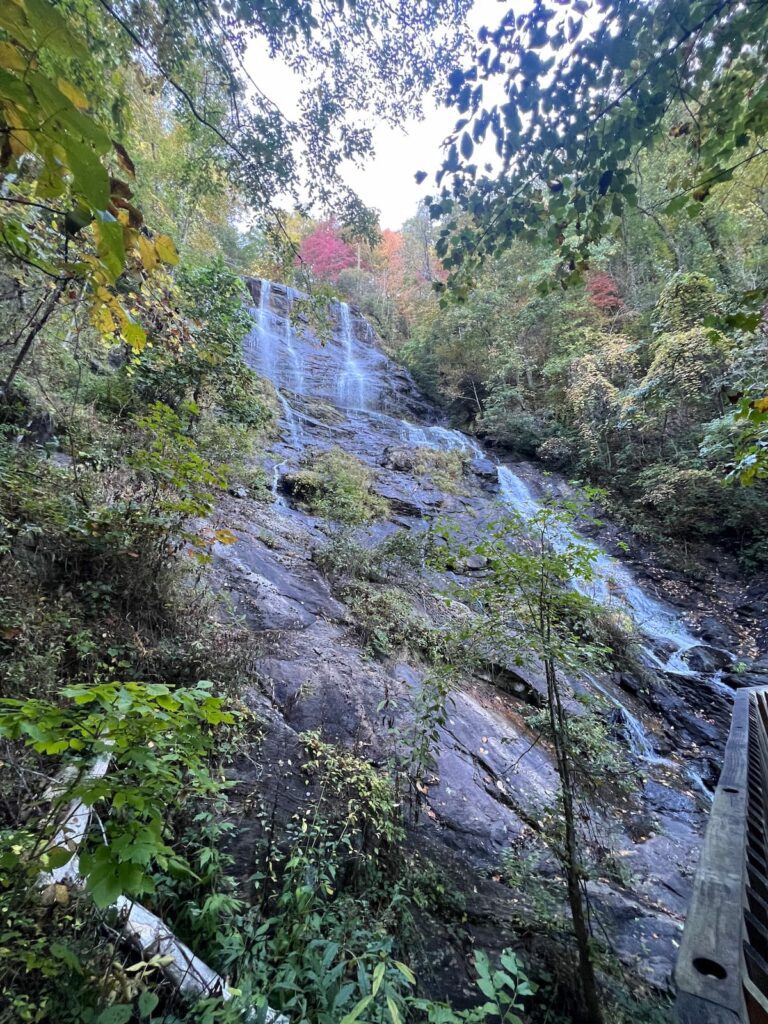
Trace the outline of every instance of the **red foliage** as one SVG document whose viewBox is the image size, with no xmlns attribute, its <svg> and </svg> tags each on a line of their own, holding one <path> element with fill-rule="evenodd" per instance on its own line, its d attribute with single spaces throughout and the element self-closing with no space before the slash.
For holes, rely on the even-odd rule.
<svg viewBox="0 0 768 1024">
<path fill-rule="evenodd" d="M 336 283 L 342 270 L 355 266 L 357 259 L 355 250 L 341 238 L 333 222 L 320 223 L 302 242 L 299 251 L 299 259 L 309 267 L 315 277 L 330 283 Z"/>
<path fill-rule="evenodd" d="M 626 312 L 627 308 L 619 292 L 618 285 L 614 278 L 606 272 L 595 272 L 589 276 L 586 286 L 593 305 L 599 312 L 609 315 L 620 314 Z"/>
</svg>

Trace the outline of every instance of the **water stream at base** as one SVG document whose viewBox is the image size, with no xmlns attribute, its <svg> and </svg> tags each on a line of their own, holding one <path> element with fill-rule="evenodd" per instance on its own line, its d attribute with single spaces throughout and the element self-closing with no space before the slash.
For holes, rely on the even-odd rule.
<svg viewBox="0 0 768 1024">
<path fill-rule="evenodd" d="M 563 526 L 553 538 L 555 549 L 562 550 L 571 544 L 586 545 L 595 555 L 596 579 L 588 584 L 574 584 L 582 593 L 602 604 L 618 601 L 640 632 L 650 640 L 667 644 L 672 648 L 665 662 L 646 644 L 642 650 L 652 666 L 665 672 L 691 676 L 695 675 L 684 659 L 684 654 L 700 644 L 670 608 L 643 592 L 632 576 L 631 571 L 588 539 Z M 635 756 L 651 767 L 661 767 L 677 772 L 682 768 L 680 764 L 656 753 L 642 721 L 617 697 L 593 675 L 587 675 L 590 686 L 619 711 L 624 725 L 628 745 Z M 485 459 L 490 456 L 477 442 L 460 432 L 437 425 L 424 428 L 415 428 L 403 420 L 404 436 L 413 436 L 411 443 L 424 444 L 437 449 L 461 450 Z M 518 512 L 524 520 L 536 514 L 542 506 L 525 481 L 508 467 L 497 463 L 497 474 L 503 503 Z M 693 787 L 711 802 L 713 795 L 698 772 L 688 767 L 682 766 Z M 712 679 L 714 688 L 728 690 L 720 681 L 721 672 L 715 672 Z M 418 440 L 411 432 L 418 432 Z"/>
<path fill-rule="evenodd" d="M 694 675 L 683 656 L 700 643 L 680 620 L 674 611 L 643 591 L 635 581 L 630 570 L 587 538 L 563 525 L 553 531 L 552 542 L 556 550 L 563 551 L 570 545 L 577 544 L 587 548 L 594 557 L 595 578 L 590 581 L 577 581 L 573 584 L 581 593 L 606 606 L 617 606 L 629 615 L 637 629 L 650 641 L 669 646 L 670 652 L 665 662 L 652 649 L 646 646 L 645 654 L 655 668 L 684 675 Z M 506 466 L 498 466 L 500 490 L 505 503 L 525 517 L 535 515 L 542 505 L 534 496 L 525 481 Z"/>
</svg>

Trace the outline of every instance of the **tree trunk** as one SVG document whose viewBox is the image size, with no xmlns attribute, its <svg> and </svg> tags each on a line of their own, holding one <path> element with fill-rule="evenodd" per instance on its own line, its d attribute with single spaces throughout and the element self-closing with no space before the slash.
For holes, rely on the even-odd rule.
<svg viewBox="0 0 768 1024">
<path fill-rule="evenodd" d="M 565 854 L 564 863 L 568 895 L 579 960 L 579 971 L 584 1004 L 589 1024 L 603 1024 L 604 1020 L 589 944 L 590 940 L 580 876 L 579 845 L 575 819 L 573 783 L 571 775 L 564 716 L 554 663 L 548 658 L 545 662 L 550 723 L 553 735 L 556 758 L 556 764 L 561 786 L 561 796 L 565 828 Z"/>
<path fill-rule="evenodd" d="M 32 346 L 35 339 L 50 317 L 54 310 L 59 297 L 63 289 L 63 283 L 59 282 L 46 301 L 42 302 L 37 309 L 18 353 L 0 390 L 0 400 L 7 399 L 11 386 L 16 375 Z"/>
</svg>

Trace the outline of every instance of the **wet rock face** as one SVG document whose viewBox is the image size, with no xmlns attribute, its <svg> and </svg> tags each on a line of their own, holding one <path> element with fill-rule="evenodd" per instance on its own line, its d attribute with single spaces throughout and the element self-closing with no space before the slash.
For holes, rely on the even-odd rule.
<svg viewBox="0 0 768 1024">
<path fill-rule="evenodd" d="M 471 542 L 481 524 L 502 515 L 505 500 L 524 514 L 533 511 L 548 482 L 534 465 L 502 467 L 475 442 L 442 426 L 405 371 L 392 365 L 378 348 L 370 328 L 354 309 L 335 310 L 336 333 L 326 345 L 290 330 L 287 320 L 295 292 L 251 280 L 255 327 L 244 357 L 277 386 L 284 414 L 270 460 L 274 464 L 275 500 L 272 504 L 229 495 L 221 504 L 218 521 L 238 537 L 237 543 L 216 548 L 215 579 L 228 601 L 226 614 L 242 616 L 260 640 L 253 690 L 246 697 L 265 724 L 263 747 L 239 766 L 240 794 L 259 792 L 281 820 L 288 820 L 303 796 L 300 733 L 313 729 L 384 767 L 391 745 L 380 708 L 385 697 L 396 704 L 395 726 L 407 730 L 414 714 L 413 699 L 429 677 L 429 669 L 415 655 L 397 649 L 387 658 L 374 659 L 356 626 L 359 607 L 342 602 L 313 559 L 313 552 L 327 543 L 335 528 L 293 506 L 290 479 L 306 449 L 339 446 L 370 468 L 375 490 L 389 501 L 389 519 L 358 532 L 356 541 L 367 548 L 400 531 L 413 535 L 438 518 L 454 524 L 460 536 Z M 625 673 L 582 681 L 581 689 L 599 700 L 638 772 L 638 791 L 623 811 L 594 813 L 625 864 L 624 881 L 595 880 L 592 896 L 604 929 L 627 968 L 664 989 L 669 980 L 706 816 L 705 784 L 713 784 L 728 726 L 732 660 L 717 640 L 717 619 L 710 613 L 706 633 L 678 618 L 659 591 L 602 553 L 602 567 L 618 576 L 640 630 L 650 622 L 658 635 L 649 644 L 650 676 Z M 534 666 L 502 666 L 490 659 L 484 671 L 452 692 L 417 819 L 412 823 L 409 844 L 449 875 L 466 900 L 468 927 L 477 944 L 493 951 L 511 943 L 527 894 L 497 879 L 504 854 L 522 840 L 539 852 L 542 870 L 554 870 L 540 821 L 557 800 L 557 779 L 547 742 L 526 720 L 542 703 L 546 688 Z M 438 997 L 465 995 L 464 953 L 443 923 L 425 917 L 425 943 L 436 953 L 424 967 Z M 415 449 L 463 450 L 462 493 L 449 493 L 413 470 Z M 234 848 L 238 865 L 245 875 L 260 831 L 245 796 Z M 453 568 L 452 584 L 485 571 L 484 559 L 470 555 Z M 751 664 L 748 676 L 768 680 L 768 665 Z"/>
</svg>

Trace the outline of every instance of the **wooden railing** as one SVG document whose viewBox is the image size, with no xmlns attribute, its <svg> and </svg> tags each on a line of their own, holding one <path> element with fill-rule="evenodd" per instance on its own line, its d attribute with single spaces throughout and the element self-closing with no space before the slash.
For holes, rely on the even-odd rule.
<svg viewBox="0 0 768 1024">
<path fill-rule="evenodd" d="M 735 696 L 732 721 L 721 777 L 714 798 L 675 971 L 678 989 L 677 1012 L 679 1024 L 768 1024 L 768 687 L 741 689 Z"/>
</svg>

